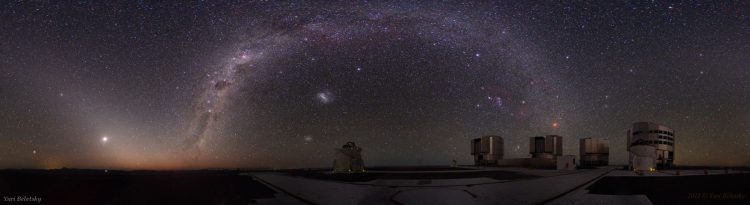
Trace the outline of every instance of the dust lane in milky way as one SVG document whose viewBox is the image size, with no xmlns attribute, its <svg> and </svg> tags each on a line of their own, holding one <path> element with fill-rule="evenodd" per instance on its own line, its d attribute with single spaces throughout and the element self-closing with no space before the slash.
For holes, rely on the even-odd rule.
<svg viewBox="0 0 750 205">
<path fill-rule="evenodd" d="M 676 164 L 701 165 L 750 165 L 750 111 L 738 105 L 750 103 L 750 61 L 744 55 L 750 52 L 746 21 L 750 8 L 745 1 L 704 4 L 601 2 L 340 2 L 325 4 L 310 2 L 192 2 L 188 3 L 102 2 L 6 2 L 1 4 L 3 19 L 0 53 L 0 140 L 0 167 L 25 167 L 40 168 L 83 167 L 145 169 L 237 167 L 270 167 L 275 168 L 329 166 L 334 149 L 351 140 L 361 147 L 368 165 L 412 165 L 470 163 L 469 140 L 484 135 L 501 135 L 505 139 L 506 157 L 528 157 L 528 137 L 549 134 L 564 135 L 564 153 L 576 155 L 579 137 L 609 137 L 613 164 L 626 161 L 624 132 L 633 121 L 653 121 L 676 129 Z"/>
</svg>

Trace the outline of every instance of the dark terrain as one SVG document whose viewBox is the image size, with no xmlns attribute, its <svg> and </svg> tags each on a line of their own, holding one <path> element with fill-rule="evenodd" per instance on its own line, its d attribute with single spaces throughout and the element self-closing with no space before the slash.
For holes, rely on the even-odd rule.
<svg viewBox="0 0 750 205">
<path fill-rule="evenodd" d="M 485 177 L 499 180 L 522 179 L 538 178 L 539 176 L 523 174 L 516 172 L 494 170 L 496 171 L 473 171 L 472 169 L 448 167 L 424 167 L 420 168 L 410 167 L 384 167 L 380 168 L 367 168 L 368 172 L 360 173 L 332 173 L 328 170 L 313 169 L 307 170 L 289 170 L 285 171 L 288 175 L 299 176 L 324 180 L 329 180 L 349 182 L 365 182 L 380 179 L 413 179 L 420 180 L 443 179 L 476 178 Z M 457 171 L 464 170 L 464 172 L 440 172 L 443 171 Z M 373 172 L 371 171 L 393 171 L 391 172 Z"/>
<path fill-rule="evenodd" d="M 653 204 L 750 204 L 750 174 L 743 174 L 702 175 L 684 176 L 666 176 L 642 177 L 620 176 L 608 176 L 601 179 L 589 187 L 589 193 L 594 194 L 621 195 L 626 195 L 645 194 Z"/>
<path fill-rule="evenodd" d="M 0 195 L 7 197 L 25 196 L 41 198 L 41 204 L 247 204 L 262 198 L 273 198 L 276 192 L 248 176 L 240 176 L 238 171 L 207 170 L 203 171 L 119 171 L 89 170 L 4 170 L 0 171 Z M 0 199 L 0 203 L 17 204 L 38 204 L 35 202 L 13 203 Z"/>
<path fill-rule="evenodd" d="M 385 166 L 381 166 L 383 167 L 367 167 L 366 170 L 369 171 L 450 171 L 469 170 L 473 170 L 475 169 L 469 168 L 458 167 L 440 166 L 389 166 L 391 167 Z"/>
<path fill-rule="evenodd" d="M 62 170 L 0 170 L 0 195 L 13 198 L 20 196 L 41 198 L 41 204 L 248 204 L 264 198 L 273 198 L 276 192 L 249 176 L 240 176 L 241 171 L 229 170 L 170 171 L 116 171 L 64 169 Z M 750 204 L 750 173 L 738 174 L 649 177 L 617 176 L 607 176 L 592 184 L 588 189 L 590 194 L 623 195 L 645 194 L 653 204 Z M 367 169 L 373 171 L 393 171 L 389 172 L 341 173 L 335 174 L 321 169 L 279 170 L 290 175 L 319 179 L 352 182 L 363 182 L 378 179 L 417 179 L 421 180 L 487 177 L 500 180 L 515 179 L 529 179 L 539 177 L 508 171 L 487 171 L 441 172 L 440 171 L 462 170 L 461 168 L 439 167 L 382 167 Z M 0 199 L 1 204 L 36 204 L 36 202 L 10 202 Z"/>
</svg>

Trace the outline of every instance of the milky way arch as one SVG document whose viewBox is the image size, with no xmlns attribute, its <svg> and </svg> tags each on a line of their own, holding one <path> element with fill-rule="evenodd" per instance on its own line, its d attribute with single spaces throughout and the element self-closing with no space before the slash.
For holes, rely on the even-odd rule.
<svg viewBox="0 0 750 205">
<path fill-rule="evenodd" d="M 444 49 L 452 49 L 464 52 L 473 52 L 471 46 L 494 50 L 498 63 L 511 63 L 519 67 L 505 71 L 507 81 L 504 85 L 512 85 L 507 90 L 518 90 L 529 95 L 535 95 L 545 90 L 533 90 L 526 85 L 532 75 L 540 79 L 555 79 L 548 73 L 539 71 L 534 67 L 538 57 L 532 46 L 522 39 L 507 33 L 508 28 L 502 24 L 503 20 L 496 16 L 486 16 L 481 12 L 467 12 L 460 7 L 455 9 L 445 5 L 420 7 L 408 5 L 382 7 L 371 5 L 347 5 L 311 6 L 315 9 L 299 9 L 305 6 L 297 6 L 293 9 L 272 8 L 255 15 L 265 18 L 240 18 L 237 28 L 237 43 L 228 47 L 230 54 L 218 69 L 209 69 L 206 76 L 202 94 L 195 100 L 189 125 L 184 135 L 186 147 L 197 158 L 212 138 L 229 123 L 221 117 L 228 111 L 233 98 L 237 96 L 239 91 L 245 88 L 248 80 L 260 77 L 262 70 L 276 62 L 282 61 L 291 54 L 311 47 L 324 50 L 347 49 L 366 47 L 380 47 L 385 48 L 399 44 L 404 36 L 438 44 Z M 497 103 L 501 99 L 491 98 Z"/>
</svg>

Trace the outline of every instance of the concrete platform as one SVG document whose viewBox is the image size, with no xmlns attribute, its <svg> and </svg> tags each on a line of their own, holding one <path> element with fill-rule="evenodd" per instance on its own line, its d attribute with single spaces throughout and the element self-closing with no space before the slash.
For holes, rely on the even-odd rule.
<svg viewBox="0 0 750 205">
<path fill-rule="evenodd" d="M 594 169 L 566 171 L 500 167 L 479 167 L 474 170 L 434 171 L 439 173 L 404 171 L 405 176 L 437 176 L 442 178 L 431 179 L 423 177 L 419 179 L 404 179 L 393 175 L 399 172 L 387 171 L 388 175 L 374 175 L 385 177 L 367 181 L 345 181 L 322 178 L 314 178 L 279 172 L 250 173 L 254 178 L 281 193 L 278 201 L 267 199 L 268 204 L 452 204 L 625 204 L 631 205 L 642 204 L 671 204 L 676 201 L 685 204 L 714 204 L 719 203 L 746 204 L 750 195 L 750 175 L 737 170 L 730 170 L 728 175 L 725 170 L 708 170 L 708 175 L 702 170 L 682 170 L 679 176 L 669 170 L 647 172 L 642 176 L 627 170 L 618 170 L 614 167 L 605 167 Z M 708 197 L 692 199 L 685 198 L 692 192 L 708 193 Z M 500 172 L 499 178 L 474 177 Z M 456 178 L 446 178 L 446 171 L 455 174 Z M 720 196 L 725 198 L 716 199 L 717 193 L 729 193 Z M 721 183 L 712 185 L 710 182 Z"/>
<path fill-rule="evenodd" d="M 569 192 L 609 172 L 611 169 L 603 169 L 568 171 L 544 170 L 534 170 L 514 168 L 488 168 L 483 170 L 521 171 L 525 174 L 532 174 L 539 177 L 500 180 L 481 178 L 415 180 L 393 179 L 378 179 L 366 182 L 345 182 L 315 179 L 274 172 L 258 173 L 251 174 L 256 179 L 292 196 L 299 201 L 310 204 L 538 204 L 548 202 Z"/>
</svg>

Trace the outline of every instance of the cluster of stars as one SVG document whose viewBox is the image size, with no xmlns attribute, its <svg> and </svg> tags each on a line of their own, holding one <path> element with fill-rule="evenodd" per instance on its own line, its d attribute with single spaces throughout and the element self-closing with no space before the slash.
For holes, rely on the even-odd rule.
<svg viewBox="0 0 750 205">
<path fill-rule="evenodd" d="M 189 3 L 134 6 L 132 2 L 105 2 L 12 2 L 1 9 L 7 16 L 7 43 L 1 44 L 0 71 L 0 97 L 0 167 L 47 167 L 51 164 L 73 167 L 244 167 L 263 166 L 282 167 L 330 165 L 331 150 L 352 140 L 362 147 L 368 163 L 385 165 L 442 164 L 454 159 L 463 164 L 470 162 L 469 139 L 485 135 L 501 135 L 506 141 L 506 158 L 527 157 L 528 137 L 549 134 L 562 135 L 568 143 L 584 137 L 607 137 L 613 146 L 612 163 L 623 163 L 627 157 L 614 152 L 624 141 L 623 130 L 636 121 L 653 121 L 677 129 L 677 164 L 748 164 L 750 112 L 740 105 L 750 103 L 750 71 L 746 55 L 750 50 L 746 27 L 747 4 L 722 2 L 698 4 L 651 2 L 438 2 L 332 2 L 326 5 L 313 2 L 262 2 L 217 4 Z M 577 148 L 566 142 L 565 154 L 576 154 Z M 719 149 L 723 151 L 721 155 L 707 153 Z"/>
</svg>

